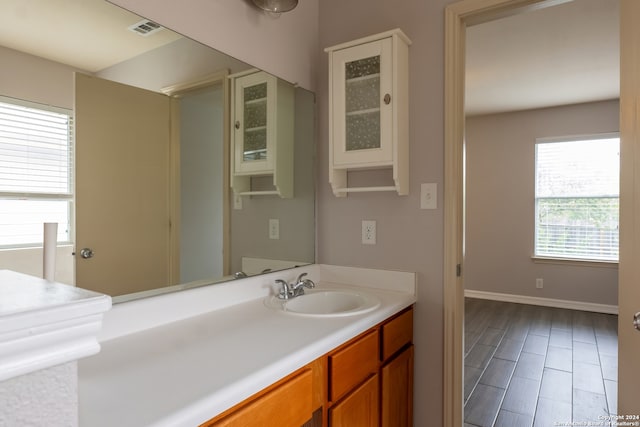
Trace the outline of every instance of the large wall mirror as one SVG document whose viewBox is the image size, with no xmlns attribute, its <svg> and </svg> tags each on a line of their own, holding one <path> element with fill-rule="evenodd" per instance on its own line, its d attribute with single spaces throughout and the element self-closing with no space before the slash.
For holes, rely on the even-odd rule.
<svg viewBox="0 0 640 427">
<path fill-rule="evenodd" d="M 73 198 L 68 204 L 68 223 L 59 223 L 56 280 L 109 294 L 115 302 L 231 280 L 314 262 L 315 237 L 314 94 L 295 87 L 293 123 L 294 196 L 286 199 L 277 195 L 237 196 L 230 191 L 231 96 L 229 75 L 245 72 L 253 67 L 102 0 L 1 0 L 0 11 L 0 102 L 36 107 L 49 105 L 72 112 L 74 167 L 70 176 Z M 13 243 L 0 249 L 0 268 L 35 274 L 42 265 L 42 249 Z M 22 199 L 15 194 L 0 190 L 0 203 Z M 2 136 L 0 124 L 0 155 L 12 142 Z M 279 225 L 278 234 L 273 234 L 274 219 Z M 259 188 L 262 177 L 251 177 Z"/>
</svg>

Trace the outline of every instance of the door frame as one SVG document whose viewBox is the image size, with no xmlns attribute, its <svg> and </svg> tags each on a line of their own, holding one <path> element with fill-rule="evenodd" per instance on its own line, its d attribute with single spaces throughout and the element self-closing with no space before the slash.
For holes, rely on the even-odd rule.
<svg viewBox="0 0 640 427">
<path fill-rule="evenodd" d="M 231 194 L 230 189 L 230 98 L 229 69 L 223 69 L 207 75 L 160 89 L 163 93 L 171 98 L 171 145 L 170 158 L 171 184 L 170 192 L 172 225 L 171 230 L 171 283 L 180 284 L 180 102 L 180 98 L 190 93 L 207 87 L 221 85 L 223 93 L 223 176 L 222 184 L 223 188 L 223 263 L 223 276 L 229 275 L 231 270 L 230 203 Z"/>
<path fill-rule="evenodd" d="M 463 365 L 464 349 L 463 337 L 464 315 L 464 292 L 462 268 L 464 264 L 464 146 L 465 124 L 464 105 L 465 83 L 465 49 L 466 27 L 472 25 L 528 11 L 565 3 L 572 0 L 462 0 L 445 8 L 445 89 L 444 112 L 444 353 L 443 421 L 446 427 L 459 427 L 463 425 L 464 413 Z M 640 29 L 634 27 L 633 17 L 640 16 L 640 6 L 636 0 L 620 0 L 621 10 L 621 95 L 620 100 L 621 120 L 620 133 L 622 150 L 626 155 L 621 157 L 621 205 L 620 228 L 633 231 L 620 234 L 619 293 L 619 330 L 625 331 L 621 322 L 632 313 L 633 307 L 624 307 L 623 291 L 640 281 L 640 264 L 632 262 L 640 253 L 633 253 L 636 247 L 640 249 L 640 220 L 636 226 L 635 212 L 640 210 L 640 179 L 633 179 L 635 169 L 640 171 L 640 149 L 633 149 L 640 146 L 640 77 L 632 71 L 640 69 L 640 55 L 634 47 L 640 46 Z M 621 375 L 619 379 L 618 414 L 632 414 L 639 412 L 632 397 L 640 393 L 638 381 Z M 622 351 L 619 357 L 621 365 L 628 366 L 633 362 L 633 352 Z M 627 363 L 623 356 L 629 354 Z"/>
</svg>

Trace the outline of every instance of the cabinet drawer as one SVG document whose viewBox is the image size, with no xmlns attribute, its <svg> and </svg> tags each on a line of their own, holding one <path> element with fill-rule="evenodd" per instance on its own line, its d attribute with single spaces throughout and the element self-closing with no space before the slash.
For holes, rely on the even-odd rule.
<svg viewBox="0 0 640 427">
<path fill-rule="evenodd" d="M 313 377 L 311 369 L 306 369 L 300 373 L 276 386 L 252 402 L 234 411 L 229 415 L 221 419 L 216 419 L 202 425 L 201 427 L 300 427 L 312 417 L 312 389 Z"/>
<path fill-rule="evenodd" d="M 411 309 L 382 325 L 382 360 L 386 360 L 408 343 L 412 342 L 413 332 L 413 309 Z"/>
<path fill-rule="evenodd" d="M 343 394 L 364 380 L 371 374 L 375 373 L 378 367 L 379 335 L 377 330 L 373 330 L 354 342 L 329 355 L 329 364 L 330 376 L 329 378 L 330 400 L 335 401 L 340 398 Z"/>
</svg>

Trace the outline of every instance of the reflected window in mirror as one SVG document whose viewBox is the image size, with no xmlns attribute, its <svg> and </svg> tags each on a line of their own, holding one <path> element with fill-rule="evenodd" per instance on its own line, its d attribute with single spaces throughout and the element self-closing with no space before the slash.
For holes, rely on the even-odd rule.
<svg viewBox="0 0 640 427">
<path fill-rule="evenodd" d="M 201 132 L 191 132 L 189 143 L 181 135 L 193 130 L 188 117 L 180 117 L 181 107 L 196 114 L 210 115 L 197 107 L 200 100 L 196 95 L 188 100 L 184 93 L 201 90 L 193 85 L 223 71 L 228 74 L 244 72 L 254 67 L 163 27 L 145 37 L 128 28 L 144 19 L 103 0 L 85 0 L 61 7 L 58 0 L 4 0 L 0 6 L 0 61 L 3 65 L 0 95 L 70 110 L 74 119 L 75 175 L 69 179 L 75 203 L 66 205 L 69 219 L 60 219 L 59 233 L 70 233 L 59 237 L 55 280 L 113 295 L 115 302 L 234 279 L 234 272 L 244 271 L 248 276 L 315 262 L 314 155 L 315 100 L 312 92 L 295 88 L 295 198 L 284 201 L 277 196 L 245 197 L 240 205 L 235 204 L 229 183 L 231 179 L 229 137 L 231 129 L 229 109 L 231 94 L 222 89 L 215 105 L 209 105 L 209 111 L 217 109 L 224 145 L 202 151 L 194 151 L 203 141 Z M 132 145 L 122 150 L 112 163 L 100 150 L 120 139 L 109 130 L 125 128 L 121 123 L 110 122 L 103 133 L 104 140 L 96 147 L 99 160 L 96 167 L 85 167 L 82 156 L 94 139 L 79 132 L 87 122 L 76 109 L 78 75 L 104 82 L 107 87 L 127 86 L 166 100 L 171 119 L 162 140 L 170 141 L 162 149 L 161 168 L 150 165 L 149 156 L 134 153 Z M 126 215 L 143 217 L 146 221 L 166 224 L 168 259 L 156 260 L 154 266 L 170 265 L 164 279 L 152 279 L 151 274 L 139 269 L 139 254 L 151 252 L 157 245 L 132 232 L 119 239 L 110 219 Z M 137 202 L 107 201 L 109 193 L 133 192 L 134 183 L 153 181 L 147 173 L 152 168 L 166 185 L 152 191 L 166 197 L 162 217 L 141 214 L 151 190 L 137 189 Z M 41 247 L 0 252 L 0 264 L 5 268 L 41 277 L 42 260 Z M 95 264 L 104 259 L 109 270 L 126 272 L 131 278 L 111 280 L 98 273 L 97 277 L 110 283 L 110 287 L 93 287 L 77 274 L 89 262 L 72 255 L 84 247 L 91 248 L 94 254 L 90 261 Z M 98 198 L 107 205 L 105 218 L 95 228 L 106 230 L 104 238 L 86 241 L 79 231 L 90 215 L 84 213 L 86 207 L 95 208 Z M 198 159 L 214 156 L 219 168 L 208 175 L 188 174 L 196 171 L 195 162 L 188 157 Z M 189 202 L 212 190 L 214 185 L 221 201 L 201 209 Z M 85 95 L 92 114 L 105 117 L 98 109 L 106 103 L 102 95 Z M 279 239 L 269 239 L 269 219 L 278 219 L 281 225 Z M 76 43 L 86 39 L 86 31 L 77 22 L 91 23 L 91 43 Z M 129 114 L 132 122 L 143 122 L 142 114 L 149 110 L 142 108 Z M 214 221 L 224 237 L 213 237 L 209 229 Z M 98 179 L 107 180 L 106 190 L 97 190 Z M 127 96 L 121 100 L 130 108 L 134 104 Z M 141 136 L 133 139 L 131 144 L 150 138 Z M 79 197 L 83 190 L 91 199 Z M 123 179 L 124 173 L 132 173 L 131 178 Z M 65 25 L 64 20 L 71 17 L 73 22 Z M 170 93 L 163 92 L 168 88 L 177 89 Z M 196 257 L 203 265 L 195 266 Z M 139 131 L 132 129 L 126 133 L 134 134 Z M 197 242 L 198 237 L 209 240 Z"/>
<path fill-rule="evenodd" d="M 0 248 L 23 248 L 43 245 L 43 223 L 58 223 L 58 244 L 71 244 L 72 239 L 73 185 L 72 175 L 73 167 L 73 116 L 72 111 L 0 96 Z"/>
</svg>

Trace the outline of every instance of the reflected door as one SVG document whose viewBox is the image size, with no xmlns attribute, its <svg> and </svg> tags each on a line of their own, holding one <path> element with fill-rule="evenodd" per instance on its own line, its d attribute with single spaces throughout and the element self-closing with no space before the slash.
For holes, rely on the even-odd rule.
<svg viewBox="0 0 640 427">
<path fill-rule="evenodd" d="M 75 104 L 76 130 L 76 286 L 113 295 L 120 295 L 149 289 L 170 283 L 170 196 L 169 192 L 170 168 L 170 98 L 164 95 L 76 73 Z M 84 258 L 79 254 L 83 248 L 92 248 L 92 258 Z"/>
</svg>

